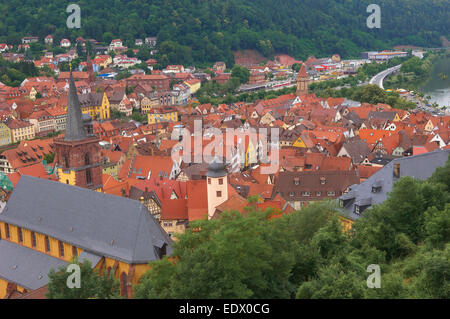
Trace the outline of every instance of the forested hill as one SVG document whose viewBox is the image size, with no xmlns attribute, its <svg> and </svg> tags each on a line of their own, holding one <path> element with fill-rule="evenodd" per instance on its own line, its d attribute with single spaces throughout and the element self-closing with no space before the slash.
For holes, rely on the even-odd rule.
<svg viewBox="0 0 450 319">
<path fill-rule="evenodd" d="M 2 0 L 0 6 L 2 17 L 0 21 L 0 42 L 17 44 L 22 36 L 37 35 L 41 38 L 53 33 L 57 42 L 63 37 L 74 39 L 79 35 L 109 43 L 112 39 L 120 37 L 128 45 L 134 44 L 134 39 L 157 35 L 163 53 L 170 53 L 171 62 L 188 63 L 195 62 L 232 61 L 232 51 L 240 49 L 256 49 L 268 57 L 276 52 L 284 52 L 299 58 L 304 58 L 311 54 L 318 56 L 338 53 L 345 57 L 359 55 L 360 50 L 387 48 L 394 45 L 407 44 L 422 46 L 440 46 L 439 36 L 450 36 L 450 0 L 245 0 L 119 0 L 107 1 L 92 0 L 72 1 L 81 7 L 81 29 L 69 30 L 66 26 L 66 7 L 71 2 L 64 0 Z M 366 25 L 367 14 L 366 9 L 371 2 L 381 5 L 381 29 L 368 29 Z"/>
</svg>

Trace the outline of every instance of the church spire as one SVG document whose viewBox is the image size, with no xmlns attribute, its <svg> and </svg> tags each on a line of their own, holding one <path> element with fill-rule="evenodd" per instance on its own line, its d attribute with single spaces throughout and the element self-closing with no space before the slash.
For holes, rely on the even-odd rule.
<svg viewBox="0 0 450 319">
<path fill-rule="evenodd" d="M 81 140 L 87 137 L 83 126 L 83 122 L 81 109 L 79 100 L 77 94 L 71 67 L 70 69 L 69 90 L 68 97 L 67 118 L 65 134 L 65 140 L 69 141 Z"/>
</svg>

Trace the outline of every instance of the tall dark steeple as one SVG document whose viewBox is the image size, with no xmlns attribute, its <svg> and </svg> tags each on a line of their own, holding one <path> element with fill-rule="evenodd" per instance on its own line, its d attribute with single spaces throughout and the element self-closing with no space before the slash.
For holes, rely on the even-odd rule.
<svg viewBox="0 0 450 319">
<path fill-rule="evenodd" d="M 65 141 L 72 141 L 81 140 L 86 138 L 86 133 L 83 126 L 83 121 L 81 109 L 79 100 L 77 95 L 76 88 L 73 77 L 71 69 L 70 72 L 69 87 L 68 100 L 67 115 L 65 135 Z"/>
<path fill-rule="evenodd" d="M 100 139 L 93 134 L 91 118 L 88 114 L 83 114 L 80 105 L 72 73 L 70 69 L 69 89 L 65 137 L 61 138 L 58 137 L 54 139 L 58 177 L 60 182 L 99 191 L 102 191 L 102 161 L 99 143 Z"/>
</svg>

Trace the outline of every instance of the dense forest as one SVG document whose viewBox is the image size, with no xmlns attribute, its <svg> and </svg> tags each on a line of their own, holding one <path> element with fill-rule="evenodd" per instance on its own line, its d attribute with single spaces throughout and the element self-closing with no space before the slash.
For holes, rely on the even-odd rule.
<svg viewBox="0 0 450 319">
<path fill-rule="evenodd" d="M 151 1 L 135 0 L 93 1 L 83 0 L 76 2 L 81 8 L 81 29 L 68 29 L 66 25 L 68 1 L 59 0 L 49 1 L 39 0 L 10 0 L 1 2 L 0 41 L 16 45 L 22 36 L 33 35 L 39 36 L 41 40 L 48 34 L 53 34 L 56 42 L 66 36 L 73 40 L 79 35 L 107 43 L 118 36 L 129 46 L 134 45 L 134 39 L 157 35 L 161 54 L 166 54 L 171 63 L 204 63 L 222 60 L 233 65 L 233 51 L 241 49 L 256 49 L 267 57 L 282 52 L 303 59 L 310 55 L 320 56 L 338 53 L 345 57 L 357 56 L 361 50 L 389 48 L 394 45 L 406 44 L 430 47 L 440 46 L 440 36 L 449 36 L 450 24 L 450 4 L 448 0 L 383 0 L 377 1 L 381 8 L 381 29 L 369 29 L 365 24 L 370 13 L 365 12 L 372 0 L 251 0 L 155 0 Z"/>
<path fill-rule="evenodd" d="M 14 63 L 7 61 L 0 57 L 0 82 L 6 85 L 11 86 L 18 87 L 22 82 L 22 81 L 28 77 L 39 76 L 40 74 L 39 70 L 35 66 L 33 63 L 25 62 Z"/>
</svg>

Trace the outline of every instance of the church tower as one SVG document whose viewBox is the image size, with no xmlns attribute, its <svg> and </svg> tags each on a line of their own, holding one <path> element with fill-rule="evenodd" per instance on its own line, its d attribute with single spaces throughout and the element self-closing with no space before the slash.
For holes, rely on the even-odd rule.
<svg viewBox="0 0 450 319">
<path fill-rule="evenodd" d="M 72 71 L 70 71 L 66 129 L 64 138 L 55 138 L 54 142 L 56 155 L 56 165 L 60 182 L 85 188 L 101 191 L 103 186 L 102 183 L 102 171 L 100 149 L 99 143 L 100 139 L 93 134 L 93 128 L 90 116 L 82 113 L 75 86 Z"/>
<path fill-rule="evenodd" d="M 228 199 L 228 185 L 227 172 L 223 163 L 221 163 L 216 157 L 209 165 L 207 175 L 207 192 L 208 214 L 208 219 L 211 219 L 214 214 L 217 207 Z"/>
<path fill-rule="evenodd" d="M 303 63 L 297 75 L 297 85 L 296 96 L 299 96 L 308 94 L 308 77 L 305 66 Z"/>
</svg>

